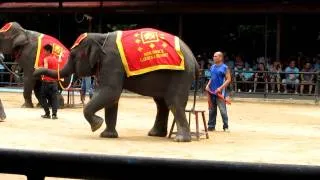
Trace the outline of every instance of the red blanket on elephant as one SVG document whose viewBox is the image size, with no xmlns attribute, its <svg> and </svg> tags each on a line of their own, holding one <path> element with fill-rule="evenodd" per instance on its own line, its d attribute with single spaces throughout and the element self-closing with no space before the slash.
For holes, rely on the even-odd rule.
<svg viewBox="0 0 320 180">
<path fill-rule="evenodd" d="M 125 31 L 117 31 L 117 39 L 116 41 L 118 49 L 128 77 L 142 74 L 157 70 L 184 70 L 184 58 L 180 48 L 180 43 L 179 38 L 170 34 L 155 29 L 147 28 L 140 29 Z"/>
<path fill-rule="evenodd" d="M 44 53 L 43 45 L 44 46 L 47 44 L 49 44 L 53 46 L 52 54 L 57 57 L 59 67 L 57 68 L 62 69 L 66 63 L 68 59 L 69 53 L 70 53 L 68 49 L 61 43 L 56 39 L 55 38 L 48 35 L 42 34 L 38 37 L 37 53 L 36 56 L 34 68 L 43 67 Z"/>
</svg>

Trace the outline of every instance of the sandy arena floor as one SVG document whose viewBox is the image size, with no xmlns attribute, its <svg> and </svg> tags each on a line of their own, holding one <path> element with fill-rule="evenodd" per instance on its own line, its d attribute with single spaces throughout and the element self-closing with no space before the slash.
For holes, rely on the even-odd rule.
<svg viewBox="0 0 320 180">
<path fill-rule="evenodd" d="M 120 138 L 116 139 L 99 139 L 100 132 L 104 130 L 104 126 L 96 132 L 92 133 L 88 124 L 83 116 L 81 107 L 63 109 L 58 112 L 59 120 L 46 120 L 39 118 L 44 110 L 38 108 L 30 109 L 20 109 L 23 99 L 22 94 L 14 93 L 0 93 L 0 97 L 4 105 L 8 120 L 0 123 L 1 136 L 0 141 L 0 147 L 11 148 L 39 149 L 43 150 L 100 153 L 112 155 L 124 155 L 173 158 L 252 162 L 291 164 L 299 164 L 320 165 L 320 107 L 309 105 L 291 105 L 244 103 L 234 103 L 228 107 L 231 133 L 222 132 L 221 118 L 218 114 L 217 132 L 210 132 L 210 139 L 203 138 L 199 141 L 194 141 L 190 143 L 177 143 L 167 138 L 148 137 L 147 134 L 154 122 L 156 107 L 152 99 L 136 97 L 122 97 L 120 103 L 117 128 Z M 206 109 L 207 103 L 202 100 L 197 103 L 197 109 Z M 103 117 L 104 111 L 97 112 Z M 77 104 L 80 98 L 76 96 Z M 169 124 L 171 126 L 172 115 Z M 199 128 L 203 129 L 202 123 Z M 191 107 L 191 98 L 189 105 Z"/>
</svg>

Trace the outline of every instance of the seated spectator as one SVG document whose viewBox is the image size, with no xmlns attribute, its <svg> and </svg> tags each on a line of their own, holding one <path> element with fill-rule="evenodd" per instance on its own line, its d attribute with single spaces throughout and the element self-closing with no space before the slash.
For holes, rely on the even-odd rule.
<svg viewBox="0 0 320 180">
<path fill-rule="evenodd" d="M 251 71 L 253 71 L 251 67 L 250 69 L 250 65 L 247 63 L 245 63 L 245 68 L 243 70 L 244 72 L 242 74 L 242 80 L 245 81 L 253 81 L 253 77 L 254 73 Z M 252 92 L 252 84 L 250 83 L 245 83 L 244 86 L 244 91 Z"/>
<path fill-rule="evenodd" d="M 268 91 L 268 78 L 267 73 L 263 72 L 256 72 L 254 75 L 254 92 L 256 92 L 257 85 L 258 83 L 256 82 L 264 82 L 266 83 L 265 85 L 265 89 L 267 93 Z M 266 71 L 265 65 L 263 63 L 259 63 L 257 70 L 258 71 Z"/>
<path fill-rule="evenodd" d="M 244 63 L 241 56 L 239 55 L 237 55 L 235 59 L 235 65 L 234 63 L 235 67 L 240 66 L 242 66 L 243 68 Z"/>
<path fill-rule="evenodd" d="M 234 66 L 235 64 L 233 60 L 228 57 L 230 56 L 225 56 L 225 59 L 224 57 L 225 60 L 224 59 L 225 63 L 232 71 L 234 68 Z"/>
<path fill-rule="evenodd" d="M 1 62 L 0 64 L 0 84 L 3 85 L 4 81 L 4 76 L 5 68 L 2 64 Z M 0 55 L 0 61 L 3 62 L 4 62 L 5 57 L 4 56 L 1 52 Z"/>
<path fill-rule="evenodd" d="M 298 94 L 297 89 L 298 91 L 299 82 L 300 82 L 298 78 L 299 78 L 299 74 L 296 73 L 299 73 L 299 69 L 295 66 L 295 61 L 291 61 L 289 65 L 285 70 L 286 75 L 285 73 L 286 78 L 282 80 L 282 83 L 284 87 L 284 93 L 287 93 L 287 85 L 294 85 L 295 93 L 296 94 Z"/>
<path fill-rule="evenodd" d="M 268 76 L 270 76 L 271 88 L 272 89 L 271 92 L 274 93 L 275 91 L 275 85 L 277 85 L 277 92 L 280 93 L 280 89 L 281 75 L 280 73 L 282 72 L 282 66 L 280 62 L 278 61 L 274 61 L 272 65 L 271 65 L 269 70 L 271 71 L 269 72 L 273 72 Z"/>
<path fill-rule="evenodd" d="M 196 58 L 198 63 L 200 67 L 200 69 L 204 69 L 205 63 L 203 56 L 199 55 L 198 54 L 197 58 Z"/>
<path fill-rule="evenodd" d="M 242 79 L 243 75 L 243 72 L 242 72 L 244 68 L 244 64 L 243 61 L 238 61 L 236 64 L 235 68 L 234 69 L 235 78 L 237 82 L 241 82 L 243 78 Z M 243 86 L 243 83 L 236 83 L 235 85 L 237 86 L 234 88 L 238 89 L 238 93 L 239 91 L 240 93 Z"/>
<path fill-rule="evenodd" d="M 268 66 L 267 62 L 270 62 L 270 59 L 268 58 L 262 57 L 258 57 L 256 61 L 258 65 L 259 64 L 263 64 L 267 66 L 264 67 Z"/>
<path fill-rule="evenodd" d="M 315 71 L 320 71 L 320 59 L 319 55 L 316 59 L 314 66 L 315 67 L 313 67 Z"/>
<path fill-rule="evenodd" d="M 304 84 L 309 83 L 313 83 L 313 81 L 314 75 L 312 74 L 301 74 L 301 82 L 302 84 L 300 86 L 300 93 L 303 94 L 304 88 Z M 301 72 L 314 72 L 314 69 L 312 67 L 310 62 L 307 62 L 304 66 L 304 67 Z M 309 94 L 311 94 L 313 86 L 314 85 L 309 85 Z"/>
<path fill-rule="evenodd" d="M 209 64 L 208 62 L 207 67 L 204 71 L 204 75 L 206 82 L 210 80 L 211 76 L 210 70 L 211 66 L 210 62 Z"/>
</svg>

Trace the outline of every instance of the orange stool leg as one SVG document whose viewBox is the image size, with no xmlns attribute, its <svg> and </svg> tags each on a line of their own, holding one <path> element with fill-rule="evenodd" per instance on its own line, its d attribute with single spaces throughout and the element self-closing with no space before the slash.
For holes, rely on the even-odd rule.
<svg viewBox="0 0 320 180">
<path fill-rule="evenodd" d="M 198 141 L 200 138 L 199 127 L 198 116 L 198 112 L 195 112 L 196 126 L 196 135 Z"/>
<path fill-rule="evenodd" d="M 189 112 L 189 119 L 188 120 L 189 128 L 190 130 L 191 118 L 191 112 Z"/>
<path fill-rule="evenodd" d="M 202 118 L 205 130 L 206 138 L 209 139 L 208 129 L 207 126 L 205 118 L 205 114 L 206 113 L 202 112 Z"/>
<path fill-rule="evenodd" d="M 67 90 L 67 103 L 68 107 L 70 103 L 70 92 L 71 91 Z"/>
</svg>

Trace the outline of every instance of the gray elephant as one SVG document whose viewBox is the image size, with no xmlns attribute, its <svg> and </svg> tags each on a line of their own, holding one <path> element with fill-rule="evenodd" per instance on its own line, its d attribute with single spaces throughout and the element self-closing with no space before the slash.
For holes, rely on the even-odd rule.
<svg viewBox="0 0 320 180">
<path fill-rule="evenodd" d="M 92 98 L 83 110 L 84 116 L 89 123 L 93 132 L 99 129 L 103 123 L 103 119 L 95 114 L 98 110 L 105 108 L 105 116 L 106 128 L 100 135 L 100 137 L 113 138 L 119 137 L 116 129 L 118 102 L 123 89 L 146 96 L 153 97 L 157 107 L 157 114 L 153 128 L 149 131 L 148 136 L 154 136 L 165 137 L 167 134 L 167 129 L 169 110 L 173 113 L 177 126 L 178 131 L 175 140 L 179 142 L 186 142 L 191 141 L 190 129 L 187 122 L 185 112 L 190 88 L 194 79 L 198 80 L 199 67 L 192 52 L 186 44 L 177 37 L 158 30 L 148 28 L 129 31 L 118 31 L 105 34 L 93 33 L 83 33 L 77 40 L 72 48 L 68 62 L 64 68 L 59 72 L 45 69 L 39 69 L 34 72 L 34 76 L 45 75 L 53 77 L 66 77 L 75 72 L 79 77 L 90 76 L 95 76 L 98 84 Z M 133 50 L 142 51 L 141 59 L 136 61 L 137 64 L 147 63 L 152 60 L 156 63 L 161 60 L 165 61 L 175 54 L 161 49 L 156 49 L 160 44 L 164 48 L 174 41 L 178 47 L 174 48 L 183 60 L 178 68 L 166 68 L 169 66 L 158 66 L 161 68 L 149 68 L 149 72 L 134 71 L 128 71 L 128 62 L 124 62 L 124 55 L 128 60 L 134 56 L 138 54 L 132 51 L 132 55 L 126 56 L 124 49 L 124 45 L 127 51 Z M 144 36 L 129 43 L 127 40 L 120 42 L 122 37 L 125 37 L 123 33 L 129 33 L 128 38 L 142 36 Z M 146 53 L 143 48 L 155 49 Z M 163 40 L 168 37 L 175 37 L 173 40 Z M 195 103 L 196 92 L 195 90 L 193 106 Z M 141 46 L 137 46 L 140 42 Z"/>
<path fill-rule="evenodd" d="M 23 94 L 25 102 L 24 101 L 23 107 L 33 107 L 32 98 L 31 99 L 33 89 L 35 94 L 39 102 L 40 94 L 40 89 L 41 83 L 40 78 L 34 78 L 32 74 L 35 68 L 37 68 L 43 61 L 42 46 L 49 43 L 54 47 L 54 54 L 61 57 L 60 59 L 63 63 L 61 63 L 62 65 L 68 57 L 70 53 L 68 49 L 63 46 L 58 40 L 52 37 L 35 31 L 27 30 L 23 28 L 16 22 L 10 22 L 3 26 L 0 30 L 0 52 L 7 54 L 11 54 L 15 60 L 23 70 L 24 74 L 24 90 Z M 67 77 L 63 83 L 64 85 L 69 83 L 69 77 Z M 9 72 L 14 73 L 9 68 L 5 66 Z M 63 99 L 60 94 L 59 99 Z"/>
<path fill-rule="evenodd" d="M 4 110 L 4 107 L 0 98 L 0 121 L 4 121 L 6 118 L 6 114 Z"/>
</svg>

